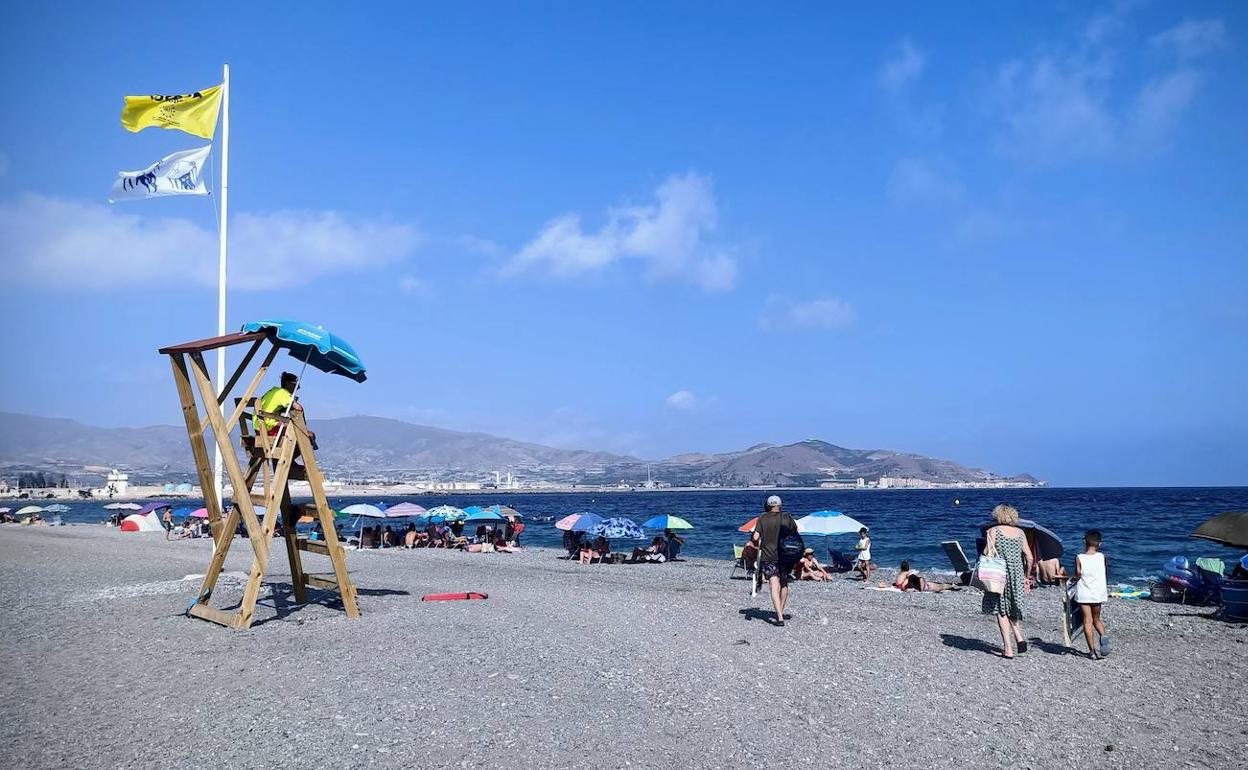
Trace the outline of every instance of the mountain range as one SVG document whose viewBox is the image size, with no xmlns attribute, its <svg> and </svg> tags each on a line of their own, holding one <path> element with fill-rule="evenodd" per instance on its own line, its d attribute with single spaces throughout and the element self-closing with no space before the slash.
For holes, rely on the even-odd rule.
<svg viewBox="0 0 1248 770">
<path fill-rule="evenodd" d="M 683 486 L 715 485 L 722 486 L 813 486 L 827 479 L 875 481 L 882 476 L 911 478 L 931 482 L 956 483 L 1005 481 L 1036 482 L 1030 475 L 1004 476 L 951 461 L 895 451 L 848 449 L 815 439 L 784 445 L 759 444 L 740 451 L 716 454 L 688 453 L 653 461 L 598 451 L 562 449 L 480 433 L 459 432 L 370 415 L 310 421 L 319 441 L 318 460 L 329 475 L 395 479 L 433 477 L 448 480 L 492 480 L 494 472 L 513 472 L 521 479 L 567 483 L 614 484 L 622 480 L 635 483 L 652 476 L 656 481 Z M 184 427 L 107 428 L 88 426 L 72 420 L 0 412 L 0 466 L 81 473 L 119 467 L 138 477 L 160 479 L 194 473 Z"/>
</svg>

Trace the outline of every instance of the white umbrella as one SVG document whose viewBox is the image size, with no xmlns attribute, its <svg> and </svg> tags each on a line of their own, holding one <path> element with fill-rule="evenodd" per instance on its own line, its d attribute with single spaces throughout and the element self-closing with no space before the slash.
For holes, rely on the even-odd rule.
<svg viewBox="0 0 1248 770">
<path fill-rule="evenodd" d="M 112 503 L 104 506 L 105 510 L 139 510 L 142 506 L 135 503 Z"/>
<path fill-rule="evenodd" d="M 386 518 L 386 513 L 378 507 L 370 504 L 360 503 L 343 508 L 340 512 L 355 517 L 351 525 L 352 529 L 358 525 L 361 518 L 380 519 Z M 362 530 L 361 529 L 359 537 L 359 544 L 362 549 L 364 539 Z M 384 548 L 384 533 L 380 538 L 379 547 Z M 378 528 L 380 531 L 380 524 Z"/>
<path fill-rule="evenodd" d="M 850 533 L 856 533 L 865 526 L 862 523 L 838 511 L 824 510 L 803 517 L 797 520 L 799 533 L 820 536 L 825 536 Z"/>
<path fill-rule="evenodd" d="M 45 508 L 31 505 L 33 506 L 26 506 L 18 510 L 15 514 L 16 516 L 20 516 L 43 512 Z"/>
</svg>

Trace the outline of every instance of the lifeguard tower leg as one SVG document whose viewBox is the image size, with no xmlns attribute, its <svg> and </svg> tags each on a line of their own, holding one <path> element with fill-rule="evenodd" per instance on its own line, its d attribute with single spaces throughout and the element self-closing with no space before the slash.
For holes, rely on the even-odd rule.
<svg viewBox="0 0 1248 770">
<path fill-rule="evenodd" d="M 302 413 L 297 413 L 294 419 L 298 421 L 297 429 L 293 431 L 298 441 L 307 477 L 318 512 L 318 516 L 324 532 L 328 555 L 334 570 L 336 583 L 345 611 L 350 618 L 359 618 L 359 611 L 356 596 L 356 590 L 345 565 L 345 553 L 338 539 L 334 521 L 334 513 L 328 504 L 325 494 L 323 477 L 319 470 L 311 443 L 307 435 Z"/>
</svg>

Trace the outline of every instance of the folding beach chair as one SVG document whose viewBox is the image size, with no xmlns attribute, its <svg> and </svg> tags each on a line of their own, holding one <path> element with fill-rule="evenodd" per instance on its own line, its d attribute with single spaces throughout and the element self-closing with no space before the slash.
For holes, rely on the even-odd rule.
<svg viewBox="0 0 1248 770">
<path fill-rule="evenodd" d="M 853 570 L 853 561 L 840 551 L 829 547 L 828 552 L 829 562 L 826 566 L 829 571 L 836 573 L 845 573 Z"/>
<path fill-rule="evenodd" d="M 1072 583 L 1062 592 L 1063 622 L 1064 643 L 1067 648 L 1075 649 L 1075 640 L 1082 631 L 1083 627 L 1083 617 L 1079 604 L 1074 601 L 1076 585 Z"/>
<path fill-rule="evenodd" d="M 748 578 L 753 572 L 753 566 L 745 564 L 744 557 L 744 546 L 734 545 L 733 547 L 734 563 L 732 571 L 730 574 L 730 579 L 735 578 L 735 572 L 739 569 L 745 570 Z"/>
<path fill-rule="evenodd" d="M 973 571 L 972 565 L 970 563 L 961 546 L 959 541 L 954 540 L 952 541 L 942 541 L 941 546 L 949 559 L 955 571 L 959 576 L 962 585 L 969 585 L 970 581 L 969 577 Z"/>
<path fill-rule="evenodd" d="M 1204 601 L 1209 604 L 1222 604 L 1222 588 L 1225 577 L 1224 573 L 1225 567 L 1222 559 L 1210 557 L 1202 557 L 1197 559 L 1195 564 L 1197 573 L 1207 588 Z"/>
</svg>

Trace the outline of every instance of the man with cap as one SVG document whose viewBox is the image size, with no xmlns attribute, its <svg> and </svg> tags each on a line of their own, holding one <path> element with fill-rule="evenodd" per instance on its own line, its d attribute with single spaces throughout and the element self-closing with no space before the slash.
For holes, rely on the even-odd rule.
<svg viewBox="0 0 1248 770">
<path fill-rule="evenodd" d="M 759 516 L 750 540 L 760 549 L 759 569 L 762 578 L 768 580 L 773 604 L 776 614 L 775 625 L 783 627 L 785 623 L 784 611 L 789 592 L 788 582 L 793 564 L 781 564 L 780 542 L 786 535 L 798 533 L 798 526 L 792 516 L 782 511 L 782 504 L 779 496 L 773 495 L 767 498 L 763 514 Z"/>
</svg>

